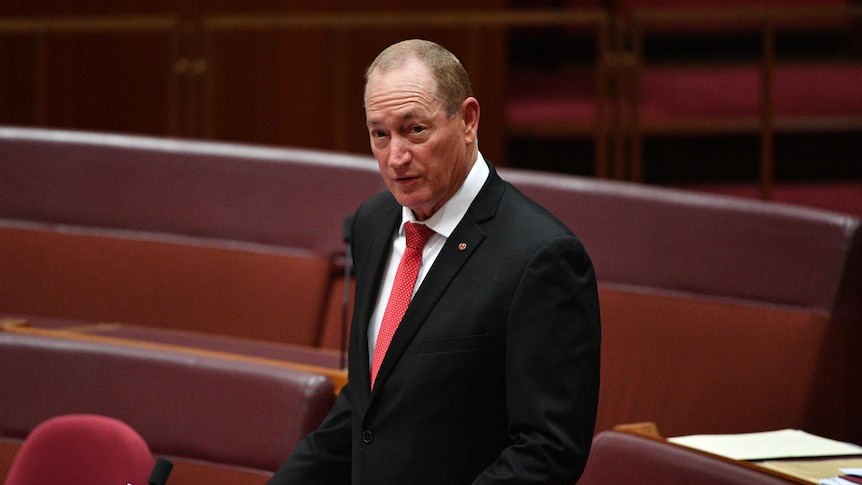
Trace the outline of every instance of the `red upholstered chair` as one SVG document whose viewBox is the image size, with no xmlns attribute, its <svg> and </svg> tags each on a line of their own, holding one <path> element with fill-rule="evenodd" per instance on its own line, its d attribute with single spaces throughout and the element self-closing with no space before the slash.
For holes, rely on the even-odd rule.
<svg viewBox="0 0 862 485">
<path fill-rule="evenodd" d="M 146 485 L 155 461 L 146 442 L 133 428 L 121 421 L 107 417 L 95 415 L 76 414 L 54 417 L 38 425 L 25 440 L 13 463 L 5 485 L 28 485 L 51 484 L 78 485 Z"/>
</svg>

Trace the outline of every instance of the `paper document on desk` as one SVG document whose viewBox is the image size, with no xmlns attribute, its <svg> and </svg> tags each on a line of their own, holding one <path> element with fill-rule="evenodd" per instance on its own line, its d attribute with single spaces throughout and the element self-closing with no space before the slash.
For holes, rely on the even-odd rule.
<svg viewBox="0 0 862 485">
<path fill-rule="evenodd" d="M 857 485 L 862 484 L 862 468 L 843 468 L 838 470 L 845 475 L 826 478 L 819 481 L 820 485 Z"/>
<path fill-rule="evenodd" d="M 759 461 L 754 461 L 756 465 L 788 475 L 795 477 L 815 485 L 821 484 L 821 480 L 827 479 L 844 474 L 843 470 L 862 469 L 862 458 L 858 457 L 823 458 L 815 457 L 813 458 L 786 459 Z"/>
<path fill-rule="evenodd" d="M 786 429 L 776 431 L 736 434 L 692 435 L 668 438 L 669 442 L 737 460 L 762 460 L 766 459 L 862 455 L 862 447 L 817 436 L 800 430 Z"/>
</svg>

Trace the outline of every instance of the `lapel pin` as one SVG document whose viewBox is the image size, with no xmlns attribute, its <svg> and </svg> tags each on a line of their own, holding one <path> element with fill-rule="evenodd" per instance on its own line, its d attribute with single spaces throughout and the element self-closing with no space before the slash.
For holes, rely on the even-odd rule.
<svg viewBox="0 0 862 485">
<path fill-rule="evenodd" d="M 466 249 L 467 245 L 465 242 L 461 242 L 458 247 L 460 251 L 462 251 Z"/>
</svg>

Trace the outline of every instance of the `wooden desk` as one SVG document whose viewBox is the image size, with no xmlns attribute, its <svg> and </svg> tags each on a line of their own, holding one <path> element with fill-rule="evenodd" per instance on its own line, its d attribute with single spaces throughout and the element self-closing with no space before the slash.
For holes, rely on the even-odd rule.
<svg viewBox="0 0 862 485">
<path fill-rule="evenodd" d="M 839 467 L 862 467 L 862 453 L 858 456 L 828 457 L 817 457 L 793 459 L 776 459 L 740 460 L 707 451 L 699 448 L 673 442 L 661 436 L 655 423 L 650 422 L 616 425 L 613 430 L 632 434 L 712 459 L 776 477 L 791 483 L 802 484 L 819 484 L 819 479 L 839 475 Z M 785 436 L 779 433 L 778 437 Z"/>
</svg>

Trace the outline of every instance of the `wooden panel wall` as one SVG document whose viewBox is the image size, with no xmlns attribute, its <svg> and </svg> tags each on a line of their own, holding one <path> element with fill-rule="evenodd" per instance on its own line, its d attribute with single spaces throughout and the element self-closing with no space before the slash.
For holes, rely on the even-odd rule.
<svg viewBox="0 0 862 485">
<path fill-rule="evenodd" d="M 483 152 L 496 163 L 505 164 L 503 150 L 506 49 L 503 28 L 428 23 L 408 5 L 390 0 L 377 4 L 371 13 L 343 0 L 303 3 L 268 0 L 203 2 L 195 0 L 110 2 L 106 0 L 77 1 L 46 0 L 41 2 L 3 2 L 0 6 L 0 124 L 51 127 L 202 138 L 369 153 L 362 103 L 363 71 L 377 53 L 392 42 L 417 36 L 437 41 L 456 53 L 472 75 L 474 90 L 484 108 L 480 136 Z M 422 7 L 430 12 L 463 7 L 453 0 L 440 0 Z M 483 0 L 470 5 L 471 10 L 503 6 L 504 0 Z"/>
<path fill-rule="evenodd" d="M 161 134 L 175 134 L 177 93 L 175 78 L 170 74 L 178 52 L 177 35 L 178 21 L 166 16 L 132 17 L 117 17 L 50 19 L 1 19 L 0 24 L 0 104 L 0 123 L 26 125 Z"/>
</svg>

